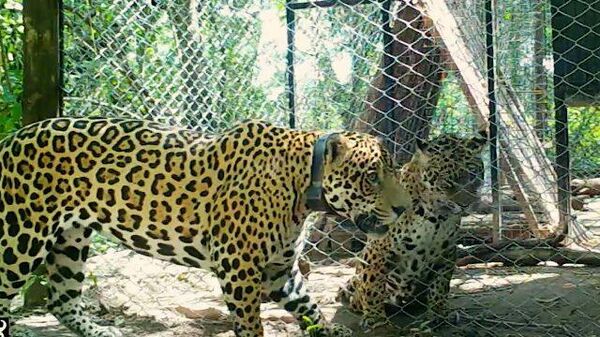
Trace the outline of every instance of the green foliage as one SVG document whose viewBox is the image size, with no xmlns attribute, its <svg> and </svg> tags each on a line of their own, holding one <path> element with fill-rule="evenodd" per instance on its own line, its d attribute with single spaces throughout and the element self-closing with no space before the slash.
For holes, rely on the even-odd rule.
<svg viewBox="0 0 600 337">
<path fill-rule="evenodd" d="M 174 72 L 165 70 L 165 65 L 172 65 L 176 52 L 175 38 L 172 31 L 166 30 L 162 24 L 152 28 L 152 23 L 160 20 L 162 11 L 148 6 L 140 1 L 127 6 L 122 2 L 103 1 L 95 2 L 88 1 L 65 1 L 65 55 L 64 66 L 66 82 L 65 113 L 75 115 L 147 115 L 155 105 L 159 105 L 161 96 L 171 91 L 174 80 Z M 127 18 L 137 16 L 140 20 L 133 22 Z M 160 82 L 156 75 L 160 74 Z"/>
<path fill-rule="evenodd" d="M 378 25 L 374 23 L 380 19 L 379 11 L 375 10 L 376 6 L 365 5 L 348 8 L 342 7 L 318 10 L 296 11 L 297 25 L 296 43 L 300 45 L 296 53 L 296 69 L 297 115 L 303 128 L 339 129 L 348 127 L 353 119 L 365 111 L 365 101 L 370 82 L 376 74 L 381 55 L 381 44 L 382 34 Z M 310 74 L 305 70 L 310 68 Z M 309 40 L 311 45 L 306 45 Z"/>
<path fill-rule="evenodd" d="M 22 77 L 23 68 L 22 53 L 22 40 L 23 28 L 20 1 L 0 1 L 0 139 L 8 133 L 18 127 L 21 117 Z"/>
<path fill-rule="evenodd" d="M 248 1 L 242 0 L 226 2 L 215 0 L 201 1 L 197 18 L 193 20 L 188 9 L 190 0 L 158 1 L 152 6 L 149 2 L 65 0 L 65 112 L 70 115 L 133 115 L 201 128 L 219 130 L 245 118 L 260 118 L 286 125 L 289 118 L 285 83 L 285 45 L 285 0 Z M 296 109 L 298 125 L 303 128 L 339 129 L 348 127 L 353 120 L 365 110 L 365 97 L 378 68 L 382 52 L 379 7 L 372 5 L 296 11 Z M 536 106 L 532 92 L 535 74 L 533 33 L 537 20 L 532 14 L 538 9 L 539 3 L 516 0 L 504 0 L 497 3 L 498 30 L 496 39 L 499 74 L 514 90 L 522 104 L 529 123 L 534 124 Z M 21 118 L 22 74 L 23 69 L 21 0 L 0 0 L 0 137 L 16 128 Z M 595 108 L 571 108 L 569 117 L 573 167 L 576 174 L 597 174 L 600 169 L 598 138 L 599 111 Z M 432 135 L 444 132 L 470 133 L 477 127 L 459 83 L 459 78 L 450 73 L 443 83 L 433 118 Z M 466 16 L 482 14 L 480 1 L 470 0 L 464 3 Z M 545 57 L 549 57 L 551 30 L 546 24 L 542 48 Z M 279 47 L 265 42 L 265 35 L 279 36 Z M 547 82 L 547 103 L 552 101 L 551 81 Z M 108 243 L 94 241 L 99 251 L 107 248 Z M 552 139 L 552 123 L 545 130 L 546 139 Z M 458 19 L 465 28 L 469 21 L 459 15 Z M 477 41 L 467 41 L 469 48 L 476 48 Z M 276 13 L 267 19 L 261 17 L 268 11 Z M 553 147 L 549 143 L 548 154 L 552 157 Z M 549 7 L 543 4 L 543 10 L 549 15 Z"/>
<path fill-rule="evenodd" d="M 93 288 L 97 288 L 98 286 L 98 279 L 96 275 L 92 272 L 90 271 L 87 276 L 86 278 L 88 279 L 91 284 L 92 289 Z"/>
<path fill-rule="evenodd" d="M 107 252 L 111 248 L 115 249 L 120 246 L 105 236 L 98 234 L 94 233 L 92 237 L 91 246 L 90 244 L 91 249 L 90 251 L 92 256 L 98 254 L 103 254 Z"/>
<path fill-rule="evenodd" d="M 454 73 L 450 73 L 448 77 L 443 81 L 438 102 L 432 121 L 433 125 L 432 134 L 437 135 L 448 132 L 460 134 L 470 134 L 477 128 L 475 120 L 471 112 L 467 101 L 459 85 L 459 80 Z"/>
<path fill-rule="evenodd" d="M 190 1 L 179 0 L 155 6 L 140 1 L 132 5 L 127 1 L 103 2 L 98 3 L 70 1 L 65 2 L 67 29 L 65 36 L 67 83 L 66 112 L 73 115 L 108 114 L 146 116 L 172 123 L 211 129 L 225 127 L 238 120 L 248 118 L 276 119 L 283 96 L 270 98 L 268 87 L 254 83 L 261 26 L 255 15 L 263 8 L 248 1 L 237 1 L 227 4 L 213 0 L 200 2 L 198 18 L 194 19 L 188 8 Z M 273 53 L 267 49 L 268 57 L 273 57 Z M 140 20 L 131 20 L 132 16 Z"/>
<path fill-rule="evenodd" d="M 579 107 L 577 108 L 569 108 L 569 125 L 572 173 L 576 177 L 596 177 L 600 175 L 600 153 L 599 149 L 600 145 L 600 107 Z"/>
<path fill-rule="evenodd" d="M 33 284 L 38 283 L 44 286 L 48 285 L 47 284 L 47 280 L 45 275 L 41 275 L 33 273 L 27 280 L 24 286 L 20 289 L 19 290 L 21 294 L 26 294 L 32 286 Z"/>
<path fill-rule="evenodd" d="M 46 302 L 48 294 L 47 287 L 47 268 L 43 264 L 35 270 L 30 276 L 23 287 L 19 289 L 19 292 L 24 299 L 24 308 L 31 308 L 40 306 L 44 306 Z"/>
<path fill-rule="evenodd" d="M 307 316 L 302 316 L 302 320 L 303 322 L 306 326 L 306 333 L 307 331 L 309 337 L 318 337 L 322 335 L 323 325 L 321 324 L 314 324 L 314 322 Z"/>
</svg>

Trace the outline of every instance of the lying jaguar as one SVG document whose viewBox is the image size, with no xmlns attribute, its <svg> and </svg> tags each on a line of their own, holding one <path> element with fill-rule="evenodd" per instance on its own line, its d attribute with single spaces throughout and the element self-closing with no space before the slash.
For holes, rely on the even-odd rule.
<svg viewBox="0 0 600 337">
<path fill-rule="evenodd" d="M 306 292 L 302 275 L 298 271 L 298 256 L 302 249 L 303 220 L 314 206 L 351 219 L 364 231 L 383 234 L 385 223 L 392 223 L 409 204 L 408 194 L 396 180 L 391 158 L 378 139 L 369 135 L 350 132 L 330 134 L 292 130 L 257 121 L 244 122 L 217 136 L 207 136 L 193 131 L 136 120 L 58 118 L 27 126 L 0 142 L 0 316 L 7 316 L 10 301 L 40 263 L 47 263 L 49 290 L 48 309 L 66 326 L 80 335 L 91 337 L 112 337 L 122 335 L 116 328 L 96 325 L 82 309 L 80 300 L 85 264 L 93 231 L 110 235 L 134 251 L 178 264 L 212 270 L 219 279 L 227 306 L 235 318 L 234 329 L 236 337 L 264 336 L 260 316 L 260 296 L 263 292 L 299 319 L 308 318 L 324 336 L 347 336 L 352 333 L 343 326 L 325 323 L 319 309 Z M 307 202 L 309 190 L 312 194 L 312 203 Z"/>
<path fill-rule="evenodd" d="M 464 138 L 448 134 L 434 139 L 428 144 L 418 143 L 418 147 L 410 162 L 402 167 L 398 181 L 408 189 L 412 199 L 412 205 L 390 229 L 386 237 L 378 239 L 368 239 L 363 255 L 363 262 L 356 267 L 356 274 L 340 292 L 343 301 L 347 302 L 351 310 L 362 313 L 361 327 L 367 331 L 386 322 L 387 314 L 402 312 L 414 315 L 417 308 L 426 306 L 430 318 L 446 317 L 447 313 L 447 301 L 450 283 L 456 259 L 456 243 L 461 216 L 477 199 L 478 192 L 483 180 L 483 164 L 481 155 L 487 140 L 486 132 L 482 132 L 478 137 Z"/>
</svg>

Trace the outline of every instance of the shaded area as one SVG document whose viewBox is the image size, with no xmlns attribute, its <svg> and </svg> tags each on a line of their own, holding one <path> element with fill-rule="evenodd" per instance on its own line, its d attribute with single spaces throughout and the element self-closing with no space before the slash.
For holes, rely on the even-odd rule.
<svg viewBox="0 0 600 337">
<path fill-rule="evenodd" d="M 600 286 L 600 268 L 574 268 L 532 267 L 530 268 L 505 268 L 461 269 L 455 273 L 452 283 L 451 306 L 458 315 L 458 322 L 441 326 L 432 335 L 416 323 L 414 318 L 403 316 L 393 317 L 394 324 L 409 327 L 404 330 L 382 327 L 368 334 L 358 333 L 357 336 L 384 337 L 404 334 L 410 336 L 530 336 L 566 336 L 590 336 L 600 331 L 600 310 L 594 299 Z M 345 324 L 358 331 L 358 320 L 349 315 L 346 310 L 339 310 L 333 321 Z"/>
<path fill-rule="evenodd" d="M 510 333 L 514 336 L 547 336 L 550 331 L 553 336 L 589 336 L 600 331 L 600 308 L 596 301 L 600 286 L 600 268 L 564 267 L 541 267 L 511 268 L 494 265 L 458 268 L 452 282 L 451 305 L 459 315 L 458 324 L 442 327 L 435 331 L 435 336 L 503 336 Z M 107 312 L 102 318 L 119 326 L 127 336 L 154 337 L 189 336 L 234 337 L 225 306 L 222 302 L 217 280 L 209 272 L 172 265 L 127 251 L 112 251 L 107 254 L 91 258 L 88 270 L 96 280 L 88 283 L 85 295 L 91 308 Z M 345 265 L 312 266 L 308 283 L 309 291 L 319 304 L 327 318 L 349 326 L 357 332 L 357 336 L 382 337 L 401 335 L 428 336 L 428 331 L 404 331 L 389 326 L 380 328 L 369 334 L 360 333 L 358 316 L 347 311 L 336 299 L 337 290 L 354 274 L 354 269 Z M 292 317 L 272 303 L 265 303 L 261 309 L 266 337 L 298 337 L 300 333 Z M 35 331 L 41 337 L 74 337 L 59 325 L 51 315 L 37 313 L 18 322 Z M 407 317 L 395 317 L 396 324 L 414 324 L 415 320 Z"/>
</svg>

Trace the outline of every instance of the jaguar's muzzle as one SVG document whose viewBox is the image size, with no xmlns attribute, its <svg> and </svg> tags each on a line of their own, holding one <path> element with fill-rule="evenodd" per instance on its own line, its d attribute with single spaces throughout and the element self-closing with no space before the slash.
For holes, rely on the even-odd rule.
<svg viewBox="0 0 600 337">
<path fill-rule="evenodd" d="M 386 235 L 389 229 L 389 226 L 381 224 L 379 219 L 373 212 L 368 214 L 360 214 L 353 220 L 357 228 L 358 228 L 368 236 L 374 238 L 380 238 Z"/>
<path fill-rule="evenodd" d="M 382 222 L 375 213 L 364 213 L 357 216 L 353 219 L 344 219 L 340 218 L 339 221 L 340 226 L 349 229 L 353 228 L 357 228 L 364 232 L 368 237 L 375 238 L 380 238 L 386 235 L 389 229 L 388 225 L 382 223 Z M 395 207 L 394 210 L 397 216 L 396 219 L 406 210 L 402 207 Z"/>
</svg>

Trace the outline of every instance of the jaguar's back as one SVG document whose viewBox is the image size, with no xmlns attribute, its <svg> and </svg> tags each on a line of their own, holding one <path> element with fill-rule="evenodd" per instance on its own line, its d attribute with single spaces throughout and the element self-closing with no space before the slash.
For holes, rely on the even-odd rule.
<svg viewBox="0 0 600 337">
<path fill-rule="evenodd" d="M 298 318 L 308 317 L 314 324 L 321 323 L 322 315 L 306 293 L 302 275 L 297 270 L 303 220 L 310 211 L 306 202 L 306 192 L 312 182 L 311 171 L 316 144 L 325 144 L 324 159 L 315 161 L 323 168 L 320 180 L 322 198 L 336 214 L 354 219 L 370 220 L 360 228 L 367 231 L 379 223 L 391 223 L 408 205 L 407 193 L 395 180 L 389 154 L 376 138 L 365 134 L 347 132 L 324 136 L 319 131 L 301 131 L 278 127 L 261 121 L 246 121 L 217 136 L 208 137 L 196 132 L 139 120 L 60 118 L 29 125 L 0 142 L 0 316 L 6 316 L 10 302 L 31 272 L 43 262 L 47 265 L 49 289 L 49 310 L 67 327 L 85 337 L 112 337 L 121 335 L 115 328 L 97 326 L 81 309 L 80 300 L 84 265 L 93 231 L 111 235 L 137 252 L 180 264 L 213 270 L 221 285 L 224 299 L 235 318 L 235 336 L 261 337 L 263 333 L 260 317 L 260 296 L 263 291 Z M 348 330 L 335 325 L 321 326 L 330 336 L 348 336 Z"/>
<path fill-rule="evenodd" d="M 208 173 L 202 161 L 210 156 L 211 149 L 205 148 L 212 138 L 187 130 L 163 126 L 150 122 L 120 119 L 77 119 L 61 118 L 35 123 L 0 141 L 0 252 L 0 316 L 5 316 L 7 308 L 5 301 L 10 300 L 27 280 L 26 276 L 46 261 L 53 287 L 69 289 L 63 293 L 58 288 L 51 292 L 63 295 L 50 298 L 50 308 L 58 307 L 79 295 L 80 287 L 75 284 L 83 281 L 82 265 L 87 257 L 90 237 L 93 229 L 112 235 L 138 252 L 170 260 L 177 254 L 189 258 L 188 264 L 200 265 L 202 252 L 190 247 L 201 220 L 193 209 L 218 186 L 213 172 Z M 67 305 L 62 313 L 72 309 Z M 95 331 L 84 331 L 91 335 Z"/>
</svg>

